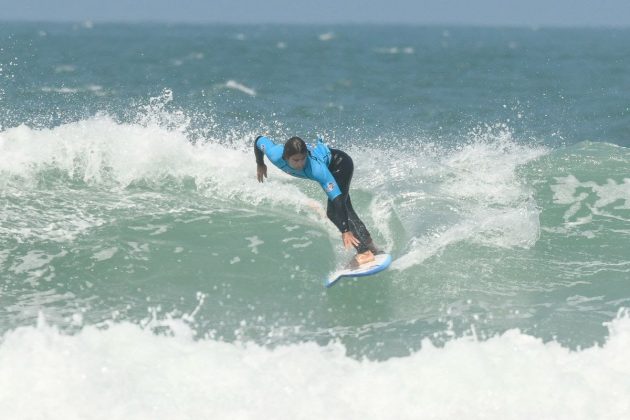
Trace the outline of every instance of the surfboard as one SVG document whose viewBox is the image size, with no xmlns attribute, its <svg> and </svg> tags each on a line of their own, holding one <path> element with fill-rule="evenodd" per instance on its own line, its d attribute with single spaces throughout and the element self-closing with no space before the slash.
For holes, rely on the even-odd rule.
<svg viewBox="0 0 630 420">
<path fill-rule="evenodd" d="M 363 264 L 356 268 L 349 268 L 338 270 L 330 274 L 329 278 L 325 280 L 325 287 L 329 288 L 335 284 L 339 280 L 344 277 L 360 277 L 373 275 L 388 268 L 392 261 L 391 254 L 377 254 L 374 261 Z"/>
</svg>

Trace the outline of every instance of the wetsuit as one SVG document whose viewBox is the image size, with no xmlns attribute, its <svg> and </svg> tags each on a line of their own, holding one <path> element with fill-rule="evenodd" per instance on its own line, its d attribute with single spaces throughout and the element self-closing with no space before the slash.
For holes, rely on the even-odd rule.
<svg viewBox="0 0 630 420">
<path fill-rule="evenodd" d="M 364 224 L 353 209 L 349 194 L 349 189 L 354 167 L 351 157 L 341 150 L 328 148 L 320 139 L 315 146 L 307 145 L 308 151 L 304 168 L 300 170 L 293 169 L 282 157 L 284 145 L 276 144 L 270 139 L 264 136 L 258 136 L 254 142 L 254 148 L 257 164 L 262 165 L 264 154 L 277 167 L 290 175 L 302 178 L 316 180 L 328 196 L 327 217 L 334 223 L 341 233 L 351 231 L 360 243 L 356 248 L 359 254 L 367 251 L 372 242 L 371 236 Z"/>
</svg>

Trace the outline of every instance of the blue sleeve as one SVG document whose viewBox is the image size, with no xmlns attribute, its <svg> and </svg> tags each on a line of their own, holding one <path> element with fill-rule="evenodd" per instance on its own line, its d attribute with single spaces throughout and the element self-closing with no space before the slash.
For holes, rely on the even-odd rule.
<svg viewBox="0 0 630 420">
<path fill-rule="evenodd" d="M 275 164 L 282 159 L 282 155 L 284 150 L 284 145 L 275 144 L 270 138 L 263 136 L 259 136 L 256 141 L 256 148 L 264 153 L 271 162 Z"/>
<path fill-rule="evenodd" d="M 341 195 L 341 191 L 337 183 L 332 174 L 328 169 L 328 168 L 322 165 L 318 165 L 318 167 L 313 169 L 313 177 L 321 186 L 324 191 L 327 195 L 329 200 L 334 200 L 337 196 Z"/>
</svg>

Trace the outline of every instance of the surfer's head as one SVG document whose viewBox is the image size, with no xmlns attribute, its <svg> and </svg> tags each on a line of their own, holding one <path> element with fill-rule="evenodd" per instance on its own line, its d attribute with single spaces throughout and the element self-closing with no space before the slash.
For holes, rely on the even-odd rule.
<svg viewBox="0 0 630 420">
<path fill-rule="evenodd" d="M 282 158 L 288 163 L 290 167 L 296 170 L 302 170 L 305 164 L 308 151 L 305 142 L 301 138 L 297 137 L 293 137 L 285 142 Z"/>
</svg>

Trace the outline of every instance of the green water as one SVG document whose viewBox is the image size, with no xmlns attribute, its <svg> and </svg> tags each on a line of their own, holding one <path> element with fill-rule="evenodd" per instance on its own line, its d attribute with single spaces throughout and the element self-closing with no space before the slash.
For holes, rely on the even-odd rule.
<svg viewBox="0 0 630 420">
<path fill-rule="evenodd" d="M 93 29 L 61 24 L 2 24 L 0 36 L 0 333 L 35 323 L 40 312 L 63 332 L 123 320 L 145 325 L 153 318 L 187 319 L 198 337 L 273 345 L 340 340 L 352 356 L 385 359 L 416 351 L 424 337 L 442 343 L 467 333 L 487 338 L 512 328 L 575 348 L 605 339 L 604 325 L 630 300 L 628 250 L 630 243 L 630 159 L 628 130 L 629 55 L 628 30 L 552 30 L 347 26 L 335 27 L 95 25 Z M 297 133 L 312 142 L 317 134 L 352 155 L 356 168 L 351 192 L 355 207 L 379 243 L 394 256 L 393 268 L 379 275 L 323 289 L 323 278 L 352 256 L 342 249 L 339 235 L 325 217 L 325 198 L 315 183 L 288 178 L 270 166 L 268 184 L 257 184 L 251 142 L 263 130 L 279 140 Z M 334 32 L 329 42 L 318 35 Z"/>
</svg>

